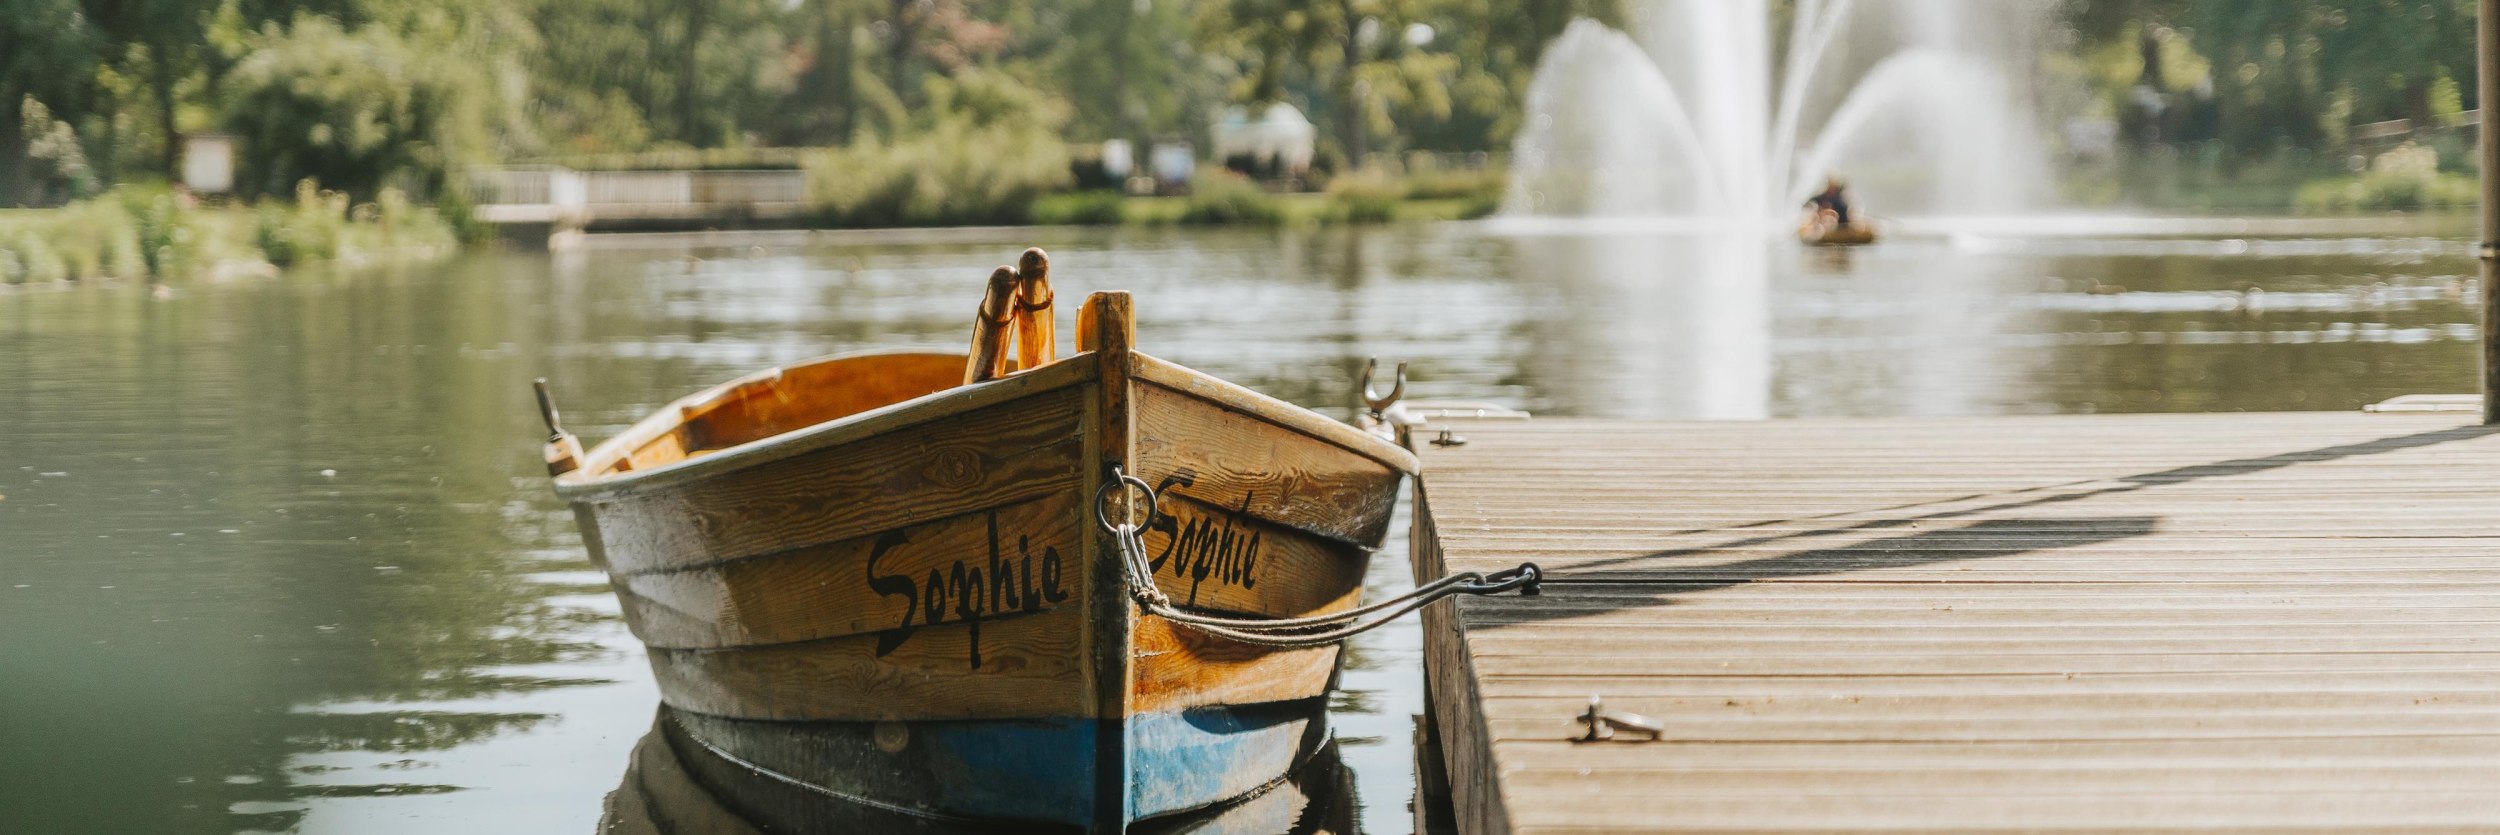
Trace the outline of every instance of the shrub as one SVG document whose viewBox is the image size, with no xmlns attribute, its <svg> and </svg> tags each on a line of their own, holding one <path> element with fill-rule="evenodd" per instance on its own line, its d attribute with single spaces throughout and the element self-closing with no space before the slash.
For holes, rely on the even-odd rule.
<svg viewBox="0 0 2500 835">
<path fill-rule="evenodd" d="M 436 212 L 411 205 L 404 195 L 386 187 L 376 201 L 351 208 L 344 193 L 322 190 L 309 180 L 299 183 L 294 201 L 268 201 L 251 210 L 197 208 L 163 187 L 124 186 L 97 198 L 51 209 L 0 212 L 0 284 L 105 278 L 179 277 L 264 262 L 275 265 L 372 254 L 428 254 L 451 251 L 455 243 L 451 229 Z"/>
<path fill-rule="evenodd" d="M 1033 223 L 1049 225 L 1084 225 L 1093 226 L 1118 225 L 1126 220 L 1125 206 L 1126 198 L 1117 191 L 1092 190 L 1067 193 L 1046 196 L 1035 203 L 1032 212 Z"/>
<path fill-rule="evenodd" d="M 1059 139 L 1057 127 L 1064 119 L 1063 106 L 1001 75 L 971 70 L 954 79 L 934 78 L 929 82 L 929 105 L 906 134 L 890 142 L 870 138 L 848 147 L 815 152 L 805 157 L 809 200 L 820 222 L 836 226 L 901 226 L 1022 223 L 1030 220 L 1035 200 L 1072 182 L 1067 146 Z"/>
<path fill-rule="evenodd" d="M 82 201 L 52 209 L 0 213 L 0 280 L 10 283 L 79 280 L 108 277 L 141 277 L 150 274 L 150 259 L 143 254 L 138 214 L 157 209 L 151 197 L 161 195 L 168 198 L 162 211 L 174 212 L 169 192 L 131 190 L 94 200 Z M 160 228 L 176 223 L 170 218 L 159 219 Z M 159 231 L 160 238 L 172 237 Z"/>
<path fill-rule="evenodd" d="M 1285 219 L 1285 212 L 1277 200 L 1250 181 L 1232 173 L 1202 171 L 1178 219 L 1180 223 L 1198 225 L 1242 224 L 1281 225 Z"/>
<path fill-rule="evenodd" d="M 118 191 L 119 202 L 129 218 L 135 255 L 145 275 L 165 276 L 199 264 L 200 237 L 194 226 L 191 209 L 183 205 L 171 191 L 159 188 L 131 188 Z"/>
<path fill-rule="evenodd" d="M 348 221 L 348 203 L 345 195 L 320 189 L 314 180 L 308 178 L 297 182 L 293 204 L 265 202 L 257 209 L 254 239 L 263 257 L 272 264 L 283 267 L 308 261 L 334 259 L 340 254 L 344 228 Z"/>
<path fill-rule="evenodd" d="M 290 184 L 308 176 L 358 195 L 373 195 L 391 181 L 433 187 L 454 167 L 484 156 L 491 144 L 500 89 L 486 67 L 450 46 L 423 42 L 375 24 L 349 31 L 328 18 L 310 15 L 298 18 L 289 30 L 267 29 L 222 83 L 226 127 L 242 139 L 238 185 L 251 192 L 282 195 Z"/>
<path fill-rule="evenodd" d="M 1355 223 L 1380 223 L 1395 219 L 1398 207 L 1405 195 L 1405 185 L 1377 172 L 1359 172 L 1338 177 L 1331 181 L 1328 188 L 1332 203 L 1332 213 L 1336 218 Z"/>
<path fill-rule="evenodd" d="M 949 126 L 901 145 L 869 139 L 846 148 L 818 152 L 806 162 L 809 200 L 820 221 L 833 226 L 902 226 L 1019 223 L 1029 220 L 1035 199 L 1061 187 L 1069 180 L 1064 148 L 1054 137 L 1037 133 Z"/>
<path fill-rule="evenodd" d="M 2305 212 L 2388 210 L 2402 211 L 2473 206 L 2479 201 L 2479 183 L 2471 176 L 2443 173 L 2438 169 L 2439 152 L 2428 147 L 2408 143 L 2383 154 L 2371 162 L 2368 170 L 2358 176 L 2315 181 L 2302 186 L 2296 197 L 2296 205 Z"/>
<path fill-rule="evenodd" d="M 1477 168 L 1447 169 L 1412 168 L 1404 180 L 1404 197 L 1411 200 L 1456 199 L 1475 201 L 1489 200 L 1497 205 L 1507 188 L 1508 174 L 1506 169 L 1496 166 L 1486 166 Z"/>
</svg>

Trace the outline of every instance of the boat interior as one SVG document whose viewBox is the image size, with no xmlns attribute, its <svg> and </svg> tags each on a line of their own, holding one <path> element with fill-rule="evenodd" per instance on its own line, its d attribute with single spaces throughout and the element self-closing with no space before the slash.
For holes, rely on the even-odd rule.
<svg viewBox="0 0 2500 835">
<path fill-rule="evenodd" d="M 937 352 L 884 352 L 829 357 L 771 369 L 692 395 L 665 408 L 593 451 L 585 462 L 593 479 L 661 466 L 840 419 L 959 386 L 964 382 L 966 354 Z"/>
</svg>

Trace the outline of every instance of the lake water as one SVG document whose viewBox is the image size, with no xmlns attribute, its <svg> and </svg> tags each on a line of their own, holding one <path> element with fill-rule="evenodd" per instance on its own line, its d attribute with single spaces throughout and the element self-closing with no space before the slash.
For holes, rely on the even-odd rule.
<svg viewBox="0 0 2500 835">
<path fill-rule="evenodd" d="M 440 263 L 176 286 L 169 294 L 129 285 L 0 290 L 0 830 L 15 832 L 591 832 L 657 702 L 644 661 L 542 473 L 529 379 L 549 376 L 574 430 L 596 441 L 671 398 L 763 366 L 864 347 L 961 345 L 988 270 L 1030 243 L 1051 248 L 1060 292 L 1135 291 L 1141 349 L 1344 418 L 1365 357 L 1412 362 L 1411 397 L 1490 400 L 1544 414 L 1733 418 L 1914 414 L 2345 409 L 2406 393 L 2468 391 L 2475 379 L 2474 274 L 2464 219 L 2432 219 L 2367 234 L 2268 238 L 2151 237 L 2140 223 L 2101 237 L 2032 235 L 2063 224 L 1917 237 L 1857 250 L 1810 252 L 1740 236 L 1448 225 L 1323 231 L 1006 230 L 873 237 L 609 238 L 570 253 L 494 253 Z M 1411 622 L 1362 637 L 1352 648 L 1331 715 L 1369 833 L 1407 832 L 1420 639 Z M 1402 539 L 1374 560 L 1375 592 L 1409 586 Z"/>
</svg>

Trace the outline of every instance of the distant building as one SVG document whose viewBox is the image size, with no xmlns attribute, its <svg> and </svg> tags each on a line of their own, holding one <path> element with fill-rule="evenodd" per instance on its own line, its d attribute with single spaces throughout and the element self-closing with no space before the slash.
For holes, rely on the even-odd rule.
<svg viewBox="0 0 2500 835">
<path fill-rule="evenodd" d="M 1254 121 L 1247 108 L 1229 107 L 1211 129 L 1214 157 L 1229 168 L 1266 179 L 1298 179 L 1308 174 L 1315 151 L 1316 129 L 1299 109 L 1290 104 L 1280 102 L 1267 105 Z"/>
<path fill-rule="evenodd" d="M 225 194 L 233 191 L 235 146 L 234 137 L 220 134 L 195 134 L 184 137 L 181 158 L 182 177 L 185 188 L 196 194 Z"/>
</svg>

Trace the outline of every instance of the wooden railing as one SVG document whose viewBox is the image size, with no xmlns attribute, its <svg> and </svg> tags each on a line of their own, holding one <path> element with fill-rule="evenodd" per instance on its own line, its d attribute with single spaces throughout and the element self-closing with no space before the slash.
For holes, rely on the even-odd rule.
<svg viewBox="0 0 2500 835">
<path fill-rule="evenodd" d="M 471 170 L 466 180 L 479 217 L 489 222 L 587 227 L 605 221 L 675 222 L 695 223 L 724 220 L 790 218 L 805 212 L 807 178 L 802 170 L 577 171 L 548 165 Z"/>
</svg>

